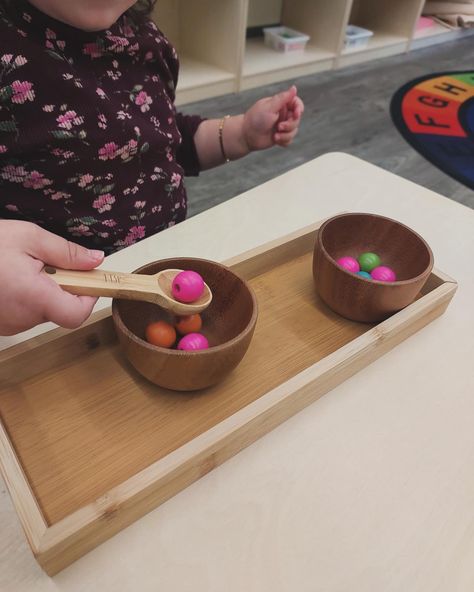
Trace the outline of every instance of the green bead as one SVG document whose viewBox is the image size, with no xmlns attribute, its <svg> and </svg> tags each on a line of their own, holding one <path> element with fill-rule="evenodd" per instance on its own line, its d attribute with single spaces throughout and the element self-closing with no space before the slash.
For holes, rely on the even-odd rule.
<svg viewBox="0 0 474 592">
<path fill-rule="evenodd" d="M 381 260 L 379 256 L 374 253 L 367 252 L 360 255 L 358 259 L 359 265 L 360 263 L 361 270 L 369 273 L 381 264 Z"/>
</svg>

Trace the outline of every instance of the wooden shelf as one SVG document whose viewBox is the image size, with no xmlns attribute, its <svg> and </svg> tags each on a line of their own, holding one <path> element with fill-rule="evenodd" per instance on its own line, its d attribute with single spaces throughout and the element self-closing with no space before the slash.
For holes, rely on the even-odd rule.
<svg viewBox="0 0 474 592">
<path fill-rule="evenodd" d="M 389 33 L 375 32 L 365 47 L 344 48 L 341 55 L 347 55 L 357 53 L 370 52 L 401 44 L 405 44 L 408 42 L 408 38 L 403 37 Z"/>
<path fill-rule="evenodd" d="M 180 104 L 274 83 L 320 72 L 404 53 L 408 51 L 473 35 L 474 30 L 451 30 L 437 23 L 431 27 L 416 31 L 416 23 L 422 12 L 426 0 L 309 0 L 186 0 L 159 0 L 154 15 L 157 24 L 168 36 L 177 49 L 181 64 L 176 103 Z M 259 27 L 279 23 L 311 36 L 305 52 L 284 54 L 265 46 L 262 38 L 246 39 L 247 27 Z M 367 46 L 348 49 L 344 48 L 345 27 L 350 23 L 361 26 L 374 32 Z"/>
<path fill-rule="evenodd" d="M 176 48 L 180 59 L 180 72 L 176 103 L 180 104 L 237 91 L 241 63 L 241 48 L 245 19 L 245 0 L 201 0 L 197 3 L 193 0 L 160 0 L 155 8 L 154 17 L 160 29 L 164 31 Z"/>
<path fill-rule="evenodd" d="M 310 45 L 307 46 L 304 52 L 286 53 L 276 51 L 266 46 L 262 39 L 252 39 L 247 42 L 244 57 L 242 79 L 242 88 L 249 88 L 262 85 L 262 77 L 266 80 L 265 84 L 299 76 L 313 72 L 332 69 L 336 53 Z"/>
<path fill-rule="evenodd" d="M 432 45 L 451 41 L 469 36 L 474 34 L 474 29 L 451 29 L 444 25 L 435 22 L 432 26 L 416 31 L 410 45 L 410 49 L 415 50 Z"/>
<path fill-rule="evenodd" d="M 403 51 L 405 50 L 408 43 L 408 37 L 404 37 L 390 33 L 379 32 L 375 32 L 373 36 L 369 40 L 368 44 L 364 47 L 344 48 L 341 53 L 341 58 L 349 57 L 355 54 L 367 54 L 364 59 L 372 60 L 381 57 L 385 57 L 396 53 L 400 53 L 400 48 L 403 47 Z"/>
<path fill-rule="evenodd" d="M 452 33 L 454 31 L 446 26 L 440 24 L 434 21 L 433 24 L 434 25 L 415 31 L 414 39 L 420 39 L 433 36 L 444 35 L 448 33 Z"/>
<path fill-rule="evenodd" d="M 338 66 L 342 67 L 370 60 L 382 58 L 405 52 L 409 41 L 408 37 L 382 32 L 374 32 L 367 45 L 363 47 L 348 48 L 344 48 L 338 61 Z"/>
<path fill-rule="evenodd" d="M 180 69 L 176 104 L 182 104 L 236 91 L 236 77 L 234 73 L 226 71 L 218 67 L 191 57 L 185 54 L 180 56 Z"/>
</svg>

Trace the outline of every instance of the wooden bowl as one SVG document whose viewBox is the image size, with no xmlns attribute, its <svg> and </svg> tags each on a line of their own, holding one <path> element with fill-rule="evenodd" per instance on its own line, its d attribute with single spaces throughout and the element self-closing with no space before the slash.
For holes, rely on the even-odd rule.
<svg viewBox="0 0 474 592">
<path fill-rule="evenodd" d="M 351 213 L 336 216 L 326 221 L 319 230 L 316 242 L 313 259 L 313 275 L 317 291 L 322 300 L 334 311 L 347 319 L 364 322 L 379 322 L 413 302 L 428 278 L 433 266 L 433 255 L 431 249 L 421 236 L 406 226 L 392 219 L 372 214 Z M 382 264 L 391 268 L 396 272 L 397 281 L 390 283 L 370 280 L 344 270 L 337 264 L 337 260 L 344 256 L 351 256 L 357 259 L 363 252 L 376 252 L 381 259 Z"/>
<path fill-rule="evenodd" d="M 248 284 L 223 265 L 207 260 L 191 258 L 175 258 L 153 262 L 138 269 L 134 272 L 151 275 L 168 268 L 191 270 L 198 272 L 209 286 L 213 294 L 212 304 L 201 314 L 203 325 L 201 332 L 208 338 L 210 349 L 191 352 L 163 348 L 149 344 L 145 339 L 145 328 L 149 323 L 160 320 L 165 320 L 172 323 L 174 319 L 170 313 L 151 303 L 122 300 L 114 300 L 112 306 L 112 316 L 121 346 L 127 358 L 139 373 L 152 382 L 164 388 L 181 391 L 189 391 L 202 389 L 218 383 L 237 366 L 245 354 L 252 338 L 257 318 L 258 308 L 255 296 Z"/>
</svg>

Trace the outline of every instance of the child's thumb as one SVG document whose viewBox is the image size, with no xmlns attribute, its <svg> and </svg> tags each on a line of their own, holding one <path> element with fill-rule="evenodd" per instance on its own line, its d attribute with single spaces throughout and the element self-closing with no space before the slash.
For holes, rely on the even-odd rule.
<svg viewBox="0 0 474 592">
<path fill-rule="evenodd" d="M 297 88 L 293 85 L 287 90 L 277 94 L 272 97 L 271 102 L 271 110 L 274 112 L 278 112 L 294 98 L 297 93 Z"/>
<path fill-rule="evenodd" d="M 95 268 L 103 261 L 104 253 L 98 250 L 89 250 L 84 247 L 42 229 L 39 230 L 31 250 L 34 257 L 49 265 L 64 269 L 86 270 Z"/>
</svg>

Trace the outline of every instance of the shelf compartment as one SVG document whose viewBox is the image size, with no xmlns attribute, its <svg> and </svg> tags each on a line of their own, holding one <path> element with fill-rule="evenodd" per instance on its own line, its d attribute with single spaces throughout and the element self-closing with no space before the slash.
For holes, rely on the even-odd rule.
<svg viewBox="0 0 474 592">
<path fill-rule="evenodd" d="M 332 69 L 334 65 L 342 32 L 342 28 L 347 10 L 347 0 L 336 0 L 330 3 L 323 0 L 284 0 L 279 5 L 276 1 L 276 9 L 281 5 L 280 24 L 310 36 L 310 40 L 304 52 L 297 52 L 285 55 L 266 47 L 262 38 L 247 39 L 244 53 L 242 79 L 241 85 L 244 89 Z M 252 7 L 259 0 L 250 0 L 250 14 L 257 12 Z M 275 6 L 268 6 L 273 10 L 269 14 L 275 15 Z M 248 24 L 255 24 L 251 20 Z"/>
<path fill-rule="evenodd" d="M 344 67 L 372 60 L 379 59 L 406 52 L 410 40 L 406 37 L 387 32 L 375 31 L 373 35 L 366 46 L 344 49 L 338 59 L 337 64 L 338 67 Z"/>
<path fill-rule="evenodd" d="M 382 58 L 406 52 L 413 32 L 413 24 L 418 17 L 419 9 L 419 4 L 411 0 L 399 0 L 395 2 L 381 2 L 377 0 L 353 0 L 347 24 L 359 26 L 372 31 L 374 35 L 366 46 L 353 48 L 345 48 L 342 41 L 341 46 L 341 52 L 337 66 L 342 67 L 370 60 Z"/>
<path fill-rule="evenodd" d="M 242 28 L 239 24 L 244 22 L 245 4 L 242 0 L 201 0 L 197 2 L 190 0 L 160 0 L 153 13 L 153 17 L 158 26 L 167 36 L 176 48 L 181 63 L 178 85 L 177 100 L 178 104 L 237 91 L 240 66 Z"/>
<path fill-rule="evenodd" d="M 252 39 L 247 41 L 245 52 L 242 82 L 242 90 L 276 82 L 330 69 L 334 66 L 335 53 L 309 45 L 303 53 L 279 53 L 266 46 L 262 39 Z"/>
<path fill-rule="evenodd" d="M 445 25 L 435 22 L 433 26 L 425 28 L 415 32 L 410 44 L 410 49 L 413 50 L 419 49 L 433 45 L 465 38 L 474 34 L 474 28 L 468 29 L 451 29 Z"/>
</svg>

